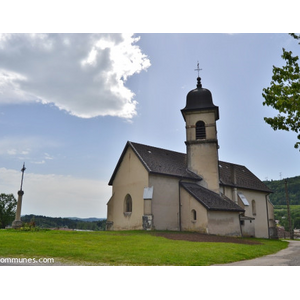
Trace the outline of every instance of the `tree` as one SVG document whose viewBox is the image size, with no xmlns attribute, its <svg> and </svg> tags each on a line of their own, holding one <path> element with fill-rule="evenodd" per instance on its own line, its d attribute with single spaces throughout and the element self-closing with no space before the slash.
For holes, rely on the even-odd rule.
<svg viewBox="0 0 300 300">
<path fill-rule="evenodd" d="M 2 194 L 4 193 L 0 194 L 0 228 L 5 228 L 7 225 L 11 224 L 15 217 L 17 202 L 17 201 L 13 195 L 14 194 Z"/>
<path fill-rule="evenodd" d="M 281 130 L 292 131 L 298 134 L 297 137 L 298 141 L 294 145 L 295 148 L 299 148 L 300 142 L 300 133 L 299 135 L 300 127 L 300 71 L 298 61 L 299 60 L 298 56 L 293 56 L 291 51 L 286 51 L 283 47 L 283 53 L 281 57 L 286 61 L 286 65 L 281 68 L 273 66 L 273 73 L 272 80 L 269 87 L 263 89 L 263 96 L 265 100 L 262 105 L 270 106 L 278 110 L 279 114 L 273 118 L 269 117 L 264 118 L 265 122 L 269 124 L 275 130 Z M 290 35 L 294 38 L 300 40 L 300 36 L 292 33 Z"/>
</svg>

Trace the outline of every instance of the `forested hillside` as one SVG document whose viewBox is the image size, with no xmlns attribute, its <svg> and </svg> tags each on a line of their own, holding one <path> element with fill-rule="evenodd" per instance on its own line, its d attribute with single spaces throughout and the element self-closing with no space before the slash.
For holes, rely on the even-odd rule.
<svg viewBox="0 0 300 300">
<path fill-rule="evenodd" d="M 286 205 L 285 181 L 285 180 L 286 179 L 281 179 L 283 180 L 278 180 L 264 181 L 264 183 L 274 192 L 270 195 L 270 199 L 274 206 L 275 205 Z M 300 176 L 295 176 L 297 177 L 288 178 L 287 181 L 288 191 L 289 201 L 291 205 L 300 205 Z"/>
<path fill-rule="evenodd" d="M 278 220 L 280 225 L 284 226 L 287 231 L 289 230 L 288 221 L 287 207 L 285 185 L 285 179 L 281 180 L 277 180 L 265 181 L 263 182 L 274 192 L 270 195 L 270 199 L 274 206 L 275 219 Z M 287 178 L 287 185 L 288 195 L 290 206 L 290 212 L 291 218 L 292 228 L 300 228 L 300 176 L 295 176 L 297 177 Z"/>
<path fill-rule="evenodd" d="M 274 211 L 275 219 L 278 220 L 280 225 L 284 227 L 286 231 L 289 231 L 289 224 L 288 219 L 287 206 L 285 205 L 277 205 L 274 207 Z M 300 205 L 292 205 L 290 206 L 291 224 L 293 229 L 299 229 L 300 227 Z"/>
<path fill-rule="evenodd" d="M 105 230 L 106 220 L 107 219 L 101 219 L 89 218 L 92 220 L 97 220 L 95 221 L 85 221 L 88 219 L 70 218 L 65 218 L 49 217 L 30 214 L 32 215 L 26 215 L 21 218 L 24 223 L 27 223 L 34 222 L 35 226 L 39 227 L 40 228 L 61 228 L 63 227 L 71 229 L 92 230 Z"/>
</svg>

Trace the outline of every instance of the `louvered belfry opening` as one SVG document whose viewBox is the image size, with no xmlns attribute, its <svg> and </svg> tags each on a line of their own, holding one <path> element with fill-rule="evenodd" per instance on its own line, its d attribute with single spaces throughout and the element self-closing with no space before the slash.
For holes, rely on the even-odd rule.
<svg viewBox="0 0 300 300">
<path fill-rule="evenodd" d="M 206 134 L 205 123 L 202 121 L 198 121 L 196 124 L 196 137 L 197 141 L 199 139 L 206 139 Z"/>
</svg>

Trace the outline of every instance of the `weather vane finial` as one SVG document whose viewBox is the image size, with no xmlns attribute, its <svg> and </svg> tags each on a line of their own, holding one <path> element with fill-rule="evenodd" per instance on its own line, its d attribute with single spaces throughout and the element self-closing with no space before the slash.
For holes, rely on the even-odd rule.
<svg viewBox="0 0 300 300">
<path fill-rule="evenodd" d="M 199 62 L 197 62 L 197 69 L 194 70 L 197 71 L 198 71 L 198 76 L 199 78 L 199 73 L 202 69 L 199 68 Z"/>
</svg>

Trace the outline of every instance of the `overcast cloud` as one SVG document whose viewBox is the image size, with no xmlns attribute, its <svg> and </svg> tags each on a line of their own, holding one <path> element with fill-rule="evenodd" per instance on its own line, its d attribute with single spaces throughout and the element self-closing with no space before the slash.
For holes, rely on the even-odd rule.
<svg viewBox="0 0 300 300">
<path fill-rule="evenodd" d="M 44 215 L 56 217 L 69 217 L 78 216 L 79 211 L 81 217 L 100 216 L 106 216 L 106 205 L 111 195 L 111 190 L 106 181 L 95 180 L 52 174 L 45 175 L 30 173 L 26 171 L 24 177 L 24 185 L 26 185 L 22 207 L 22 215 L 29 213 L 39 215 Z M 17 191 L 19 190 L 21 181 L 21 172 L 12 169 L 0 168 L 0 181 L 6 183 L 1 188 L 1 193 L 11 194 L 12 192 L 17 200 Z M 94 212 L 93 216 L 90 212 Z"/>
<path fill-rule="evenodd" d="M 127 78 L 146 69 L 150 66 L 150 61 L 137 44 L 138 38 L 131 34 L 1 34 L 0 39 L 0 103 L 18 103 L 31 102 L 52 103 L 59 108 L 79 117 L 87 118 L 110 115 L 130 119 L 136 114 L 136 107 L 137 103 L 134 99 L 134 93 L 125 86 Z"/>
</svg>

